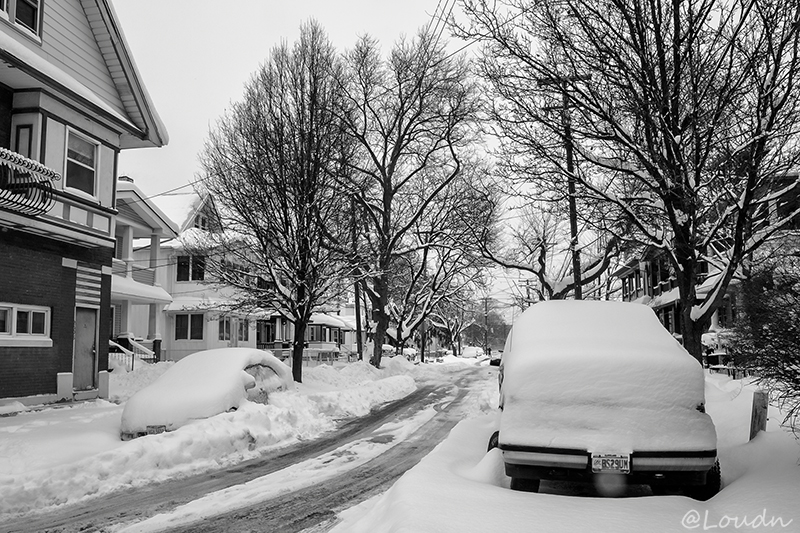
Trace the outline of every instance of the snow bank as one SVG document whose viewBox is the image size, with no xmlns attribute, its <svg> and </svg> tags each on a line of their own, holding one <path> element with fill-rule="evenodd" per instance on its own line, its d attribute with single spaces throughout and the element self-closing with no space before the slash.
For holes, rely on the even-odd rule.
<svg viewBox="0 0 800 533">
<path fill-rule="evenodd" d="M 144 363 L 134 366 L 134 371 L 129 371 L 122 366 L 117 368 L 109 374 L 109 400 L 116 403 L 122 403 L 126 401 L 134 394 L 148 385 L 152 383 L 174 365 L 173 361 L 150 364 Z"/>
<path fill-rule="evenodd" d="M 548 301 L 533 306 L 519 317 L 512 328 L 503 358 L 503 413 L 500 432 L 501 443 L 583 449 L 600 452 L 629 453 L 634 450 L 713 450 L 716 446 L 716 436 L 709 417 L 696 409 L 704 400 L 704 374 L 701 365 L 683 349 L 662 326 L 651 309 L 643 305 L 619 302 L 589 301 Z"/>
<path fill-rule="evenodd" d="M 212 470 L 257 457 L 274 448 L 317 437 L 335 428 L 337 419 L 364 414 L 377 405 L 402 397 L 416 389 L 414 378 L 397 372 L 399 368 L 417 371 L 400 362 L 386 363 L 389 368 L 378 370 L 365 363 L 354 363 L 334 369 L 330 366 L 304 367 L 304 383 L 285 391 L 272 392 L 266 405 L 250 401 L 238 394 L 238 410 L 192 421 L 171 432 L 147 436 L 124 442 L 119 439 L 123 406 L 100 400 L 48 408 L 0 418 L 0 518 L 36 511 L 52 510 L 53 506 L 99 497 L 123 489 Z M 177 363 L 142 364 L 132 372 L 112 372 L 110 376 L 110 396 L 122 402 L 140 389 L 148 388 L 184 360 Z M 196 394 L 191 388 L 178 387 L 164 398 L 179 405 L 186 400 L 185 394 Z M 239 372 L 231 372 L 231 380 L 248 381 L 241 373 L 241 366 L 253 360 L 246 358 L 236 361 Z M 175 410 L 167 403 L 163 410 Z"/>
<path fill-rule="evenodd" d="M 27 411 L 28 407 L 21 403 L 22 402 L 15 401 L 0 405 L 0 415 Z"/>
<path fill-rule="evenodd" d="M 376 381 L 363 383 L 357 388 L 328 392 L 323 392 L 309 395 L 309 399 L 315 403 L 320 412 L 327 416 L 338 418 L 367 415 L 373 406 L 382 402 L 395 400 L 406 396 L 417 388 L 414 379 L 407 375 L 395 375 Z"/>
<path fill-rule="evenodd" d="M 186 424 L 189 420 L 209 417 L 238 407 L 249 394 L 255 399 L 265 399 L 269 391 L 286 389 L 292 386 L 291 369 L 268 352 L 249 348 L 224 348 L 193 353 L 177 362 L 150 385 L 132 396 L 127 402 L 122 414 L 121 431 L 126 434 L 146 431 L 147 426 L 164 426 L 168 432 Z M 259 366 L 269 368 L 266 372 L 260 371 Z M 256 388 L 255 392 L 248 394 L 248 389 Z"/>
</svg>

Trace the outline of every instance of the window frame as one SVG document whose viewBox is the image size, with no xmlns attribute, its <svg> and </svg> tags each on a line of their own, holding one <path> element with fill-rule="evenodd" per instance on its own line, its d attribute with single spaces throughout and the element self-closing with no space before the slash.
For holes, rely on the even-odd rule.
<svg viewBox="0 0 800 533">
<path fill-rule="evenodd" d="M 33 146 L 33 132 L 34 128 L 33 124 L 24 123 L 26 124 L 18 124 L 15 126 L 14 143 L 15 152 L 27 158 L 32 158 Z M 23 148 L 27 148 L 24 151 Z M 24 144 L 25 146 L 20 146 Z"/>
<path fill-rule="evenodd" d="M 0 0 L 0 16 L 13 26 L 41 44 L 41 30 L 43 18 L 43 0 Z M 18 4 L 25 3 L 34 10 L 34 21 L 35 29 L 29 26 L 18 18 L 17 14 L 18 10 Z"/>
<path fill-rule="evenodd" d="M 218 320 L 218 341 L 231 341 L 232 320 L 231 316 L 220 316 Z"/>
<path fill-rule="evenodd" d="M 236 322 L 238 322 L 237 329 L 237 341 L 244 342 L 249 342 L 249 319 L 245 318 L 241 318 Z"/>
<path fill-rule="evenodd" d="M 205 275 L 207 259 L 207 256 L 203 256 L 187 254 L 178 255 L 175 263 L 176 267 L 176 282 L 192 282 L 205 281 Z M 185 263 L 187 271 L 186 272 L 187 279 L 181 279 L 182 264 Z M 199 277 L 195 277 L 196 272 L 199 272 Z"/>
<path fill-rule="evenodd" d="M 98 195 L 98 171 L 99 163 L 100 143 L 74 129 L 67 127 L 65 139 L 64 152 L 64 165 L 63 172 L 65 189 L 72 193 L 97 199 Z M 93 146 L 94 147 L 93 162 L 94 167 L 90 167 L 84 163 L 69 157 L 69 142 L 71 135 Z M 68 169 L 70 162 L 84 168 L 92 170 L 93 175 L 92 182 L 92 192 L 90 193 L 79 188 L 70 186 Z"/>
<path fill-rule="evenodd" d="M 175 322 L 173 332 L 175 342 L 176 341 L 203 341 L 204 339 L 205 313 L 177 313 L 175 316 Z M 179 338 L 178 323 L 179 317 L 186 317 L 186 337 L 180 336 Z M 201 327 L 197 328 L 193 326 L 193 322 L 196 317 L 201 317 Z M 200 336 L 196 337 L 194 334 L 198 328 Z"/>
<path fill-rule="evenodd" d="M 52 347 L 52 311 L 50 307 L 34 305 L 0 302 L 0 311 L 6 312 L 6 331 L 0 331 L 0 346 L 25 346 Z M 33 314 L 43 314 L 43 331 L 39 333 L 33 331 L 34 325 Z M 21 313 L 30 313 L 27 323 L 27 331 L 19 332 Z"/>
</svg>

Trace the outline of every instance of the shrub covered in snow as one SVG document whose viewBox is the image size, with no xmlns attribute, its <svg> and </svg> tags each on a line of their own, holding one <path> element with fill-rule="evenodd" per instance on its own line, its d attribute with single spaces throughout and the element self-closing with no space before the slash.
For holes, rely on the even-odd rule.
<svg viewBox="0 0 800 533">
<path fill-rule="evenodd" d="M 785 259 L 777 269 L 774 264 L 767 268 L 756 270 L 749 279 L 742 283 L 740 317 L 736 322 L 729 348 L 737 366 L 745 367 L 758 377 L 759 384 L 769 391 L 772 400 L 781 408 L 785 415 L 784 422 L 797 433 L 800 427 L 800 259 Z"/>
</svg>

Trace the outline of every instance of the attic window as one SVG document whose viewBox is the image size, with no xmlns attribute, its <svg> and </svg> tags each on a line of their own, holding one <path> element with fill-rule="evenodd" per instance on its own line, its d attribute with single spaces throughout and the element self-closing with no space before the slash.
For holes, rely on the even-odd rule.
<svg viewBox="0 0 800 533">
<path fill-rule="evenodd" d="M 208 230 L 208 221 L 207 217 L 203 214 L 198 214 L 195 219 L 195 224 L 193 225 L 197 228 L 204 230 Z"/>
</svg>

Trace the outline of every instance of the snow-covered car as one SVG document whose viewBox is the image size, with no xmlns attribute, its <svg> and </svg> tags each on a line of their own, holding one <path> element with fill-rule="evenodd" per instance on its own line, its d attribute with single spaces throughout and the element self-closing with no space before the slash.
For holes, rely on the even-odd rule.
<svg viewBox="0 0 800 533">
<path fill-rule="evenodd" d="M 516 320 L 506 342 L 499 375 L 501 411 L 499 429 L 490 439 L 489 448 L 499 447 L 512 489 L 538 491 L 540 480 L 624 481 L 628 484 L 649 484 L 655 494 L 678 490 L 697 499 L 708 499 L 720 490 L 720 473 L 717 459 L 715 426 L 705 411 L 703 367 L 665 330 L 650 307 L 633 303 L 598 301 L 547 301 L 532 306 Z"/>
<path fill-rule="evenodd" d="M 222 348 L 197 352 L 182 358 L 151 384 L 137 392 L 126 401 L 121 418 L 121 439 L 127 440 L 145 435 L 174 430 L 195 419 L 207 418 L 225 412 L 237 409 L 245 400 L 266 404 L 268 395 L 275 391 L 289 389 L 293 383 L 291 369 L 269 352 L 250 348 Z"/>
<path fill-rule="evenodd" d="M 483 356 L 484 352 L 481 347 L 467 346 L 462 349 L 460 356 L 464 358 L 475 358 Z"/>
</svg>

